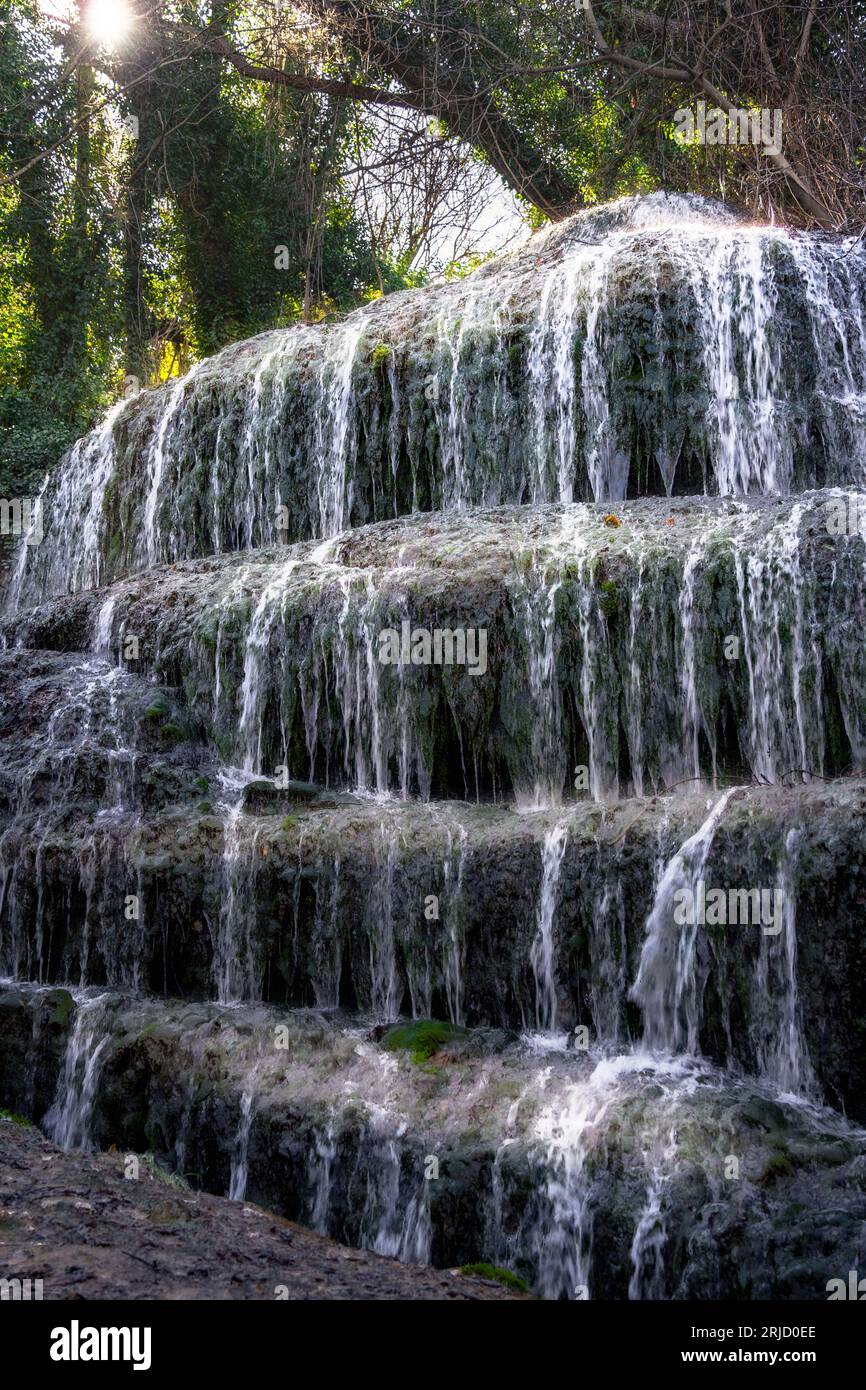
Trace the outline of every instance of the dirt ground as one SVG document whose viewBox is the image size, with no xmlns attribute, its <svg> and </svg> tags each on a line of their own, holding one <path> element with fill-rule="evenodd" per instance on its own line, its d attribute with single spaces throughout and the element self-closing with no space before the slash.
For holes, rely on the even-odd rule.
<svg viewBox="0 0 866 1390">
<path fill-rule="evenodd" d="M 0 1279 L 42 1279 L 45 1300 L 157 1299 L 348 1300 L 490 1300 L 516 1297 L 492 1281 L 406 1264 L 365 1251 L 350 1249 L 253 1206 L 181 1188 L 141 1161 L 137 1180 L 124 1177 L 124 1155 L 63 1153 L 37 1129 L 0 1118 Z"/>
</svg>

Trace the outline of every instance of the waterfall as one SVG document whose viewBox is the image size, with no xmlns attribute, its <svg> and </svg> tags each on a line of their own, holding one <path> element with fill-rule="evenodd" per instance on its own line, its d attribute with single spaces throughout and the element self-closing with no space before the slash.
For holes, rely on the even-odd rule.
<svg viewBox="0 0 866 1390">
<path fill-rule="evenodd" d="M 590 1005 L 594 1035 L 601 1045 L 613 1046 L 621 1041 L 623 1003 L 626 996 L 627 956 L 626 910 L 622 878 L 618 877 L 615 882 L 605 882 L 600 898 L 596 897 L 591 904 L 589 931 L 591 946 L 592 979 L 590 997 Z"/>
<path fill-rule="evenodd" d="M 531 947 L 530 958 L 536 989 L 536 1027 L 547 1032 L 555 1031 L 557 1019 L 556 976 L 554 925 L 558 901 L 558 886 L 567 840 L 567 826 L 560 821 L 547 832 L 542 849 L 542 873 L 537 916 L 536 934 Z"/>
<path fill-rule="evenodd" d="M 363 1205 L 359 1218 L 358 1244 L 379 1254 L 411 1263 L 429 1264 L 432 1229 L 429 1208 L 429 1186 L 416 1162 L 407 1165 L 401 1141 L 406 1129 L 406 1122 L 379 1105 L 367 1102 L 365 1106 L 363 1138 L 349 1182 L 349 1190 L 364 1191 Z"/>
<path fill-rule="evenodd" d="M 774 937 L 762 932 L 759 955 L 755 968 L 753 994 L 752 1031 L 755 1041 L 758 1073 L 783 1093 L 811 1096 L 816 1094 L 816 1084 L 804 1035 L 798 988 L 797 961 L 796 890 L 797 862 L 803 831 L 793 827 L 786 834 L 778 865 L 779 887 L 783 913 L 780 933 Z"/>
<path fill-rule="evenodd" d="M 214 972 L 217 999 L 222 1003 L 259 997 L 259 976 L 253 932 L 255 912 L 256 835 L 245 844 L 243 818 L 243 798 L 248 779 L 225 771 L 221 777 L 227 797 L 218 804 L 224 819 L 224 842 L 222 860 L 223 895 L 221 899 L 215 939 Z"/>
<path fill-rule="evenodd" d="M 31 556 L 31 545 L 35 540 L 39 529 L 44 521 L 44 504 L 51 477 L 50 473 L 45 476 L 32 511 L 30 523 L 18 546 L 16 559 L 4 604 L 4 611 L 11 616 L 18 610 Z"/>
<path fill-rule="evenodd" d="M 330 1118 L 323 1130 L 315 1132 L 315 1155 L 310 1162 L 310 1176 L 313 1192 L 310 1208 L 310 1224 L 313 1229 L 327 1235 L 332 1190 L 334 1163 L 338 1153 L 337 1138 L 334 1119 Z"/>
<path fill-rule="evenodd" d="M 582 719 L 587 741 L 590 793 L 594 800 L 603 800 L 619 795 L 619 783 L 607 734 L 607 715 L 604 658 L 607 647 L 607 633 L 588 581 L 589 565 L 581 559 L 579 572 L 583 581 L 578 598 L 577 615 L 581 645 L 580 690 Z"/>
<path fill-rule="evenodd" d="M 587 1081 L 566 1087 L 564 1103 L 554 1103 L 544 1108 L 534 1126 L 539 1189 L 539 1212 L 531 1226 L 531 1241 L 538 1272 L 537 1291 L 546 1299 L 575 1299 L 592 1297 L 593 1192 L 594 1182 L 586 1166 L 615 1095 L 609 1068 L 603 1063 L 597 1066 Z"/>
<path fill-rule="evenodd" d="M 713 408 L 714 473 L 718 492 L 730 495 L 758 491 L 765 494 L 789 491 L 792 471 L 791 446 L 786 432 L 778 427 L 776 416 L 779 364 L 769 344 L 768 329 L 776 306 L 772 273 L 765 264 L 764 249 L 771 239 L 764 233 L 731 231 L 719 236 L 711 247 L 709 258 L 693 266 L 692 281 L 703 318 L 704 360 Z"/>
<path fill-rule="evenodd" d="M 533 501 L 544 501 L 554 497 L 569 503 L 573 496 L 577 446 L 576 387 L 573 359 L 573 344 L 577 326 L 578 296 L 583 261 L 557 263 L 546 277 L 536 320 L 530 337 L 527 356 L 527 371 L 531 386 L 535 456 L 535 476 L 533 480 Z"/>
<path fill-rule="evenodd" d="M 698 665 L 695 640 L 698 618 L 696 613 L 695 590 L 706 558 L 703 537 L 691 547 L 685 562 L 679 601 L 679 610 L 682 632 L 682 653 L 681 680 L 683 704 L 683 742 L 688 775 L 698 784 L 702 781 L 702 764 L 700 744 L 700 735 L 707 732 L 701 711 L 697 685 Z M 716 751 L 710 735 L 712 758 L 712 783 L 716 782 Z"/>
<path fill-rule="evenodd" d="M 771 533 L 772 543 L 753 553 L 739 547 L 735 551 L 738 602 L 749 685 L 751 764 L 757 777 L 770 781 L 795 772 L 799 778 L 823 771 L 823 747 L 814 744 L 815 725 L 808 733 L 804 703 L 804 683 L 814 660 L 814 700 L 821 727 L 821 664 L 806 650 L 804 633 L 814 626 L 814 615 L 806 614 L 804 588 L 799 547 L 802 507 L 795 503 L 788 518 Z M 786 719 L 778 705 L 778 692 L 789 685 L 792 693 L 794 721 Z M 782 640 L 783 624 L 790 631 L 787 649 Z"/>
<path fill-rule="evenodd" d="M 239 1123 L 233 1146 L 228 1194 L 230 1200 L 244 1202 L 248 1177 L 249 1155 L 249 1144 L 254 1116 L 254 1107 L 258 1077 L 254 1072 L 244 1089 L 241 1097 Z"/>
<path fill-rule="evenodd" d="M 91 644 L 91 648 L 97 655 L 110 657 L 114 615 L 117 602 L 117 594 L 113 593 L 103 602 L 97 611 Z"/>
<path fill-rule="evenodd" d="M 366 317 L 358 314 L 338 330 L 332 330 L 326 354 L 322 359 L 319 380 L 319 408 L 316 431 L 319 516 L 320 535 L 327 537 L 338 534 L 347 523 L 352 503 L 352 490 L 347 471 L 348 459 L 355 446 L 353 369 L 358 351 L 368 326 Z"/>
<path fill-rule="evenodd" d="M 667 1234 L 662 1212 L 662 1202 L 663 1182 L 661 1174 L 655 1171 L 647 1190 L 645 1205 L 636 1229 L 631 1248 L 632 1273 L 629 1283 L 628 1295 L 630 1300 L 649 1299 L 661 1299 L 664 1295 L 664 1249 L 667 1242 Z"/>
<path fill-rule="evenodd" d="M 715 835 L 731 801 L 743 794 L 743 788 L 730 788 L 720 796 L 697 832 L 689 838 L 669 861 L 656 890 L 652 910 L 647 920 L 638 973 L 629 995 L 643 1011 L 644 1043 L 649 1050 L 676 1052 L 684 1048 L 690 1053 L 698 1051 L 703 987 L 703 951 L 699 939 L 701 928 L 697 923 L 678 927 L 674 914 L 677 894 L 681 892 L 697 895 Z"/>
<path fill-rule="evenodd" d="M 398 1015 L 402 992 L 397 963 L 394 912 L 394 878 L 397 859 L 399 830 L 383 819 L 380 823 L 380 836 L 369 917 L 370 1008 L 374 1015 L 386 1021 L 393 1021 Z"/>
<path fill-rule="evenodd" d="M 830 253 L 806 236 L 797 236 L 793 242 L 796 265 L 803 283 L 809 307 L 808 317 L 811 341 L 817 364 L 816 401 L 821 413 L 822 431 L 832 441 L 834 456 L 848 458 L 853 466 L 866 455 L 866 291 L 856 251 L 857 243 L 849 239 Z M 850 478 L 862 483 L 862 477 L 851 474 Z"/>
<path fill-rule="evenodd" d="M 587 290 L 588 305 L 581 368 L 581 385 L 587 437 L 585 463 L 592 500 L 618 501 L 625 497 L 628 477 L 629 456 L 618 448 L 611 419 L 608 370 L 608 345 L 605 340 L 604 327 L 608 280 L 613 249 L 609 248 L 592 260 Z"/>
<path fill-rule="evenodd" d="M 245 646 L 243 680 L 240 696 L 241 707 L 239 720 L 238 737 L 243 769 L 247 773 L 261 771 L 262 751 L 262 697 L 266 684 L 264 675 L 274 638 L 274 629 L 280 605 L 299 562 L 295 557 L 280 566 L 276 574 L 263 590 L 250 623 Z"/>
<path fill-rule="evenodd" d="M 110 995 L 102 994 L 90 998 L 79 996 L 76 1002 L 74 1023 L 67 1042 L 63 1066 L 54 1102 L 43 1121 L 47 1133 L 64 1150 L 78 1149 L 87 1151 L 94 1148 L 91 1132 L 92 1115 L 106 1055 L 112 1041 Z"/>
<path fill-rule="evenodd" d="M 459 845 L 456 856 L 456 870 L 454 862 L 454 842 L 450 824 L 447 828 L 447 852 L 443 867 L 443 877 L 445 900 L 445 917 L 447 933 L 447 951 L 444 969 L 445 988 L 449 1020 L 460 1026 L 464 1021 L 464 965 L 466 946 L 463 912 L 464 905 L 463 898 L 464 874 L 469 834 L 464 825 L 458 822 L 457 829 Z"/>
<path fill-rule="evenodd" d="M 317 1006 L 321 1008 L 335 1008 L 339 1006 L 341 977 L 343 968 L 341 930 L 341 861 L 338 854 L 332 861 L 330 879 L 324 884 L 317 878 L 315 917 L 313 932 L 313 944 L 316 962 L 316 969 L 313 982 Z"/>
<path fill-rule="evenodd" d="M 675 1125 L 667 1134 L 662 1133 L 644 1154 L 644 1160 L 650 1170 L 645 1199 L 635 1230 L 630 1251 L 631 1273 L 628 1290 L 629 1300 L 659 1300 L 665 1296 L 665 1252 L 668 1236 L 664 1205 L 665 1186 L 679 1149 L 677 1130 Z M 673 1095 L 675 1100 L 677 1092 L 674 1086 Z"/>
<path fill-rule="evenodd" d="M 46 534 L 38 545 L 29 546 L 30 535 L 24 537 L 20 546 L 13 578 L 7 593 L 6 610 L 14 613 L 28 597 L 32 580 L 39 594 L 76 592 L 96 586 L 102 581 L 104 568 L 103 535 L 104 530 L 103 503 L 115 466 L 115 427 L 129 402 L 121 401 L 114 405 L 99 426 L 90 434 L 76 442 L 55 474 L 49 475 L 39 495 L 38 509 Z"/>
<path fill-rule="evenodd" d="M 503 1262 L 547 1299 L 775 1296 L 782 1286 L 822 1296 L 828 1260 L 848 1260 L 862 1232 L 864 1136 L 819 1098 L 864 1118 L 856 912 L 866 830 L 866 508 L 866 251 L 842 240 L 749 226 L 706 200 L 650 196 L 578 213 L 469 277 L 375 300 L 341 321 L 271 331 L 117 407 L 60 462 L 43 487 L 45 537 L 19 549 L 0 638 L 0 942 L 4 1107 L 22 1093 L 49 1133 L 63 1148 L 140 1142 L 144 1095 L 148 1141 L 197 1181 L 243 1203 L 249 1189 L 326 1236 L 408 1262 Z M 733 925 L 678 910 L 705 901 L 707 877 L 735 895 L 775 893 L 773 921 Z M 469 632 L 485 632 L 484 667 L 455 654 Z M 738 1191 L 721 1181 L 724 1156 L 744 1156 Z M 451 658 L 433 656 L 433 632 L 455 640 Z M 747 1247 L 738 1239 L 743 1204 L 756 1225 Z M 833 1228 L 809 1226 L 831 1195 Z M 405 660 L 405 633 L 421 632 L 418 659 Z M 382 654 L 397 633 L 400 661 Z"/>
<path fill-rule="evenodd" d="M 203 368 L 204 363 L 196 363 L 185 376 L 180 378 L 168 388 L 155 430 L 148 461 L 147 488 L 143 512 L 143 528 L 139 543 L 142 562 L 147 565 L 154 564 L 166 554 L 167 548 L 160 532 L 160 509 L 166 487 L 166 472 L 167 450 L 175 429 L 188 391 Z"/>
<path fill-rule="evenodd" d="M 541 571 L 533 571 L 515 592 L 528 650 L 528 681 L 532 703 L 531 718 L 531 793 L 518 792 L 518 804 L 527 809 L 537 809 L 557 805 L 561 802 L 564 767 L 560 696 L 556 669 L 557 643 L 556 598 L 562 582 L 558 579 L 548 581 Z"/>
</svg>

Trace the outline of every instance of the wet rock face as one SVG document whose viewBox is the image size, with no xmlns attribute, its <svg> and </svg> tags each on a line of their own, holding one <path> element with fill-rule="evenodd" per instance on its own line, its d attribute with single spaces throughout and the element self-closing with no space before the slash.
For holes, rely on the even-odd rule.
<svg viewBox="0 0 866 1390">
<path fill-rule="evenodd" d="M 206 998 L 226 980 L 226 998 L 261 998 L 290 1005 L 361 1008 L 387 1020 L 403 1014 L 519 1029 L 545 1024 L 543 974 L 536 959 L 547 835 L 558 825 L 567 837 L 555 888 L 555 956 L 550 979 L 557 1030 L 585 1027 L 592 1044 L 632 1046 L 643 1036 L 642 1013 L 631 997 L 660 872 L 706 815 L 706 800 L 693 798 L 662 806 L 622 804 L 601 815 L 589 807 L 525 816 L 460 804 L 410 810 L 361 807 L 319 812 L 299 806 L 287 826 L 280 817 L 243 819 L 236 863 L 226 868 L 222 833 L 206 816 L 140 821 L 118 847 L 117 830 L 6 841 L 17 856 L 7 892 L 8 933 L 1 959 L 3 972 L 47 980 L 145 989 L 153 993 Z M 775 1045 L 793 989 L 815 1093 L 863 1119 L 864 1051 L 858 1043 L 864 1011 L 864 944 L 859 925 L 866 790 L 854 782 L 830 796 L 819 789 L 751 792 L 731 813 L 704 871 L 707 892 L 757 884 L 782 892 L 786 840 L 800 830 L 795 880 L 788 885 L 798 957 L 796 979 L 787 972 L 785 928 L 751 922 L 698 929 L 694 965 L 699 996 L 695 1045 L 705 1056 L 771 1077 Z M 126 918 L 127 899 L 136 893 L 139 917 Z M 227 892 L 236 894 L 236 911 L 226 918 Z"/>
<path fill-rule="evenodd" d="M 264 334 L 197 365 L 185 380 L 118 405 L 105 424 L 69 453 L 44 496 L 47 541 L 24 556 L 12 591 L 30 604 L 44 595 L 84 588 L 152 563 L 325 535 L 408 512 L 505 503 L 612 499 L 645 495 L 773 493 L 818 486 L 862 484 L 865 435 L 860 400 L 865 382 L 866 253 L 830 238 L 743 227 L 723 208 L 700 200 L 652 195 L 574 217 L 461 282 L 387 297 L 333 325 Z"/>
<path fill-rule="evenodd" d="M 858 495 L 828 491 L 791 501 L 632 503 L 618 508 L 521 508 L 457 516 L 421 517 L 362 530 L 322 547 L 302 546 L 161 568 L 102 591 L 50 602 L 8 624 L 10 643 L 78 651 L 102 625 L 104 643 L 127 669 L 179 688 L 198 732 L 226 762 L 271 777 L 282 766 L 289 776 L 333 787 L 437 797 L 510 798 L 546 805 L 576 787 L 598 799 L 653 792 L 706 779 L 781 781 L 866 767 L 866 659 L 858 635 L 863 619 L 864 536 L 849 520 L 859 515 Z M 132 641 L 136 655 L 125 661 L 122 651 Z"/>
<path fill-rule="evenodd" d="M 838 1263 L 856 1268 L 866 1210 L 863 1143 L 829 1115 L 774 1101 L 759 1089 L 731 1082 L 705 1064 L 657 1065 L 648 1057 L 595 1064 L 578 1056 L 548 1053 L 542 1082 L 536 1056 L 523 1044 L 468 1034 L 422 1064 L 382 1050 L 354 1020 L 275 1011 L 155 1004 L 104 995 L 79 998 L 66 1019 L 67 1052 L 47 1126 L 56 1135 L 77 1115 L 77 1147 L 115 1141 L 124 1153 L 146 1152 L 203 1188 L 245 1197 L 339 1239 L 411 1261 L 450 1265 L 486 1260 L 516 1268 L 549 1297 L 575 1296 L 575 1285 L 585 1285 L 594 1297 L 766 1297 L 782 1289 L 791 1297 L 822 1298 Z M 22 1108 L 34 1063 L 49 1066 L 45 1035 L 36 1025 L 50 1006 L 46 991 L 17 991 L 0 999 L 12 1028 L 0 1075 L 5 1095 Z M 84 1035 L 97 1045 L 98 1084 L 88 1099 L 88 1077 L 68 1059 L 85 1060 Z M 832 1190 L 835 1219 L 832 1243 L 818 1236 L 822 1224 L 815 1198 Z"/>
</svg>

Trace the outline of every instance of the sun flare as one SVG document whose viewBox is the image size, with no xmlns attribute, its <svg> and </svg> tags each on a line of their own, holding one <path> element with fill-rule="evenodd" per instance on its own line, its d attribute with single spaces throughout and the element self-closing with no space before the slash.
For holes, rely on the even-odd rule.
<svg viewBox="0 0 866 1390">
<path fill-rule="evenodd" d="M 121 44 L 129 34 L 135 21 L 133 10 L 127 0 L 88 0 L 84 13 L 84 20 L 86 29 L 91 38 L 106 47 L 115 47 Z"/>
</svg>

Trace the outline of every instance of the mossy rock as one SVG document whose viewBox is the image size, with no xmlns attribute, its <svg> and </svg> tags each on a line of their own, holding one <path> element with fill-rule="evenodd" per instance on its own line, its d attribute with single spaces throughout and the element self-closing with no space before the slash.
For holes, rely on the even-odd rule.
<svg viewBox="0 0 866 1390">
<path fill-rule="evenodd" d="M 51 991 L 46 997 L 46 1002 L 51 1010 L 49 1022 L 52 1026 L 65 1027 L 69 1021 L 70 1015 L 74 1010 L 75 1004 L 73 997 L 70 992 L 62 989 L 57 989 Z"/>
<path fill-rule="evenodd" d="M 618 588 L 615 582 L 611 580 L 606 580 L 601 583 L 600 588 L 599 606 L 604 617 L 609 621 L 615 619 L 618 611 L 620 597 Z"/>
<path fill-rule="evenodd" d="M 795 1170 L 792 1160 L 787 1154 L 780 1151 L 775 1151 L 767 1162 L 759 1180 L 762 1185 L 769 1185 L 775 1183 L 778 1179 L 792 1176 Z"/>
<path fill-rule="evenodd" d="M 382 1039 L 382 1046 L 388 1051 L 409 1051 L 413 1063 L 423 1063 L 444 1047 L 467 1036 L 469 1030 L 446 1021 L 427 1019 L 421 1019 L 405 1025 L 399 1024 L 388 1030 Z"/>
</svg>

